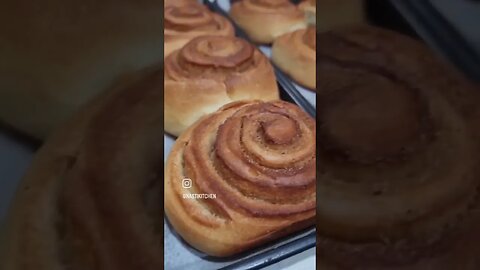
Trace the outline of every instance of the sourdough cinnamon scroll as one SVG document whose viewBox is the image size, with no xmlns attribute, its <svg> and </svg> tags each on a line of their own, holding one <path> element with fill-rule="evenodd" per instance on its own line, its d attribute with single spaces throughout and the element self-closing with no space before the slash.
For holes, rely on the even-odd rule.
<svg viewBox="0 0 480 270">
<path fill-rule="evenodd" d="M 252 41 L 260 43 L 272 43 L 275 38 L 285 33 L 306 27 L 306 22 L 303 11 L 296 5 L 295 5 L 288 0 L 243 0 L 238 2 L 233 3 L 230 12 L 230 14 L 234 20 L 248 35 Z"/>
<path fill-rule="evenodd" d="M 17 194 L 7 221 L 6 239 L 1 244 L 5 252 L 1 254 L 2 270 L 86 270 L 100 270 L 163 269 L 163 246 L 161 194 L 162 176 L 162 134 L 162 70 L 155 69 L 123 81 L 113 90 L 103 94 L 79 112 L 48 140 L 37 154 Z"/>
<path fill-rule="evenodd" d="M 206 35 L 227 36 L 234 36 L 234 29 L 229 20 L 222 16 L 212 12 L 206 7 L 198 3 L 191 2 L 180 5 L 173 5 L 165 7 L 164 16 L 164 58 L 174 51 L 181 48 L 193 38 Z"/>
<path fill-rule="evenodd" d="M 297 231 L 314 224 L 315 208 L 315 121 L 295 105 L 282 101 L 265 102 L 255 101 L 232 102 L 198 121 L 178 138 L 167 161 L 165 172 L 165 213 L 177 232 L 191 245 L 208 254 L 216 256 L 226 256 L 235 254 L 291 232 Z M 184 179 L 190 179 L 190 186 L 186 187 L 182 183 Z M 196 194 L 209 195 L 202 198 L 191 197 Z"/>
<path fill-rule="evenodd" d="M 196 38 L 179 50 L 170 55 L 165 61 L 165 80 L 164 84 L 165 110 L 165 130 L 169 133 L 177 136 L 202 116 L 215 111 L 224 105 L 233 101 L 255 99 L 267 101 L 279 99 L 279 95 L 276 81 L 272 66 L 267 58 L 257 49 L 253 45 L 242 39 L 234 37 L 204 36 Z"/>
<path fill-rule="evenodd" d="M 320 265 L 334 265 L 333 269 L 441 269 L 480 269 L 480 243 L 478 196 L 480 189 L 480 111 L 477 104 L 480 100 L 480 93 L 465 79 L 436 58 L 423 44 L 398 34 L 370 27 L 359 27 L 326 32 L 318 35 L 318 134 L 319 164 L 317 208 L 318 251 Z"/>
<path fill-rule="evenodd" d="M 315 27 L 311 26 L 306 29 L 302 29 L 282 35 L 274 41 L 272 48 L 272 59 L 275 64 L 300 84 L 312 90 L 315 90 L 316 84 L 316 31 Z"/>
</svg>

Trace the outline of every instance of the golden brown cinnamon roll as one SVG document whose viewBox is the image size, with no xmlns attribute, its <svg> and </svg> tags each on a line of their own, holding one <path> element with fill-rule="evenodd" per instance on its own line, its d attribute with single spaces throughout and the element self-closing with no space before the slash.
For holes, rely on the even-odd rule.
<svg viewBox="0 0 480 270">
<path fill-rule="evenodd" d="M 165 129 L 169 134 L 178 135 L 202 116 L 215 111 L 222 106 L 232 101 L 248 99 L 273 100 L 278 99 L 278 90 L 273 69 L 268 59 L 252 45 L 242 39 L 233 37 L 205 36 L 196 38 L 179 50 L 170 55 L 165 61 L 165 85 L 164 89 L 165 103 Z"/>
<path fill-rule="evenodd" d="M 181 48 L 192 39 L 199 36 L 209 35 L 228 36 L 234 36 L 234 29 L 229 20 L 224 17 L 212 12 L 206 7 L 198 3 L 187 3 L 183 5 L 173 6 L 166 7 L 164 13 L 164 58 L 174 51 Z"/>
<path fill-rule="evenodd" d="M 4 253 L 0 254 L 2 270 L 48 270 L 52 269 L 67 270 L 126 270 L 137 269 L 154 270 L 163 269 L 163 247 L 161 189 L 163 183 L 161 138 L 163 134 L 162 121 L 162 70 L 155 70 L 122 82 L 118 88 L 103 95 L 78 113 L 47 141 L 36 156 L 31 167 L 19 189 L 8 217 L 5 241 L 1 243 Z"/>
<path fill-rule="evenodd" d="M 274 41 L 272 48 L 272 59 L 277 66 L 291 76 L 298 83 L 310 89 L 315 90 L 316 80 L 316 29 L 312 26 L 306 29 L 302 29 L 282 35 Z"/>
<path fill-rule="evenodd" d="M 295 105 L 281 101 L 269 102 L 245 101 L 232 103 L 201 119 L 178 138 L 167 161 L 165 173 L 165 209 L 167 217 L 179 234 L 191 245 L 208 254 L 216 256 L 228 256 L 258 245 L 262 243 L 313 224 L 315 213 L 315 121 Z M 210 194 L 209 197 L 192 199 L 195 194 Z M 182 184 L 183 179 L 190 179 L 189 188 Z"/>
<path fill-rule="evenodd" d="M 248 35 L 252 41 L 260 43 L 272 43 L 275 38 L 285 33 L 306 27 L 305 19 L 302 11 L 295 5 L 288 0 L 245 0 L 233 3 L 230 12 L 231 16 L 235 21 Z"/>
<path fill-rule="evenodd" d="M 319 164 L 317 208 L 318 252 L 320 267 L 333 264 L 335 269 L 386 269 L 407 270 L 434 269 L 441 270 L 464 269 L 480 269 L 480 213 L 478 209 L 480 185 L 480 112 L 478 105 L 480 94 L 471 84 L 439 60 L 423 45 L 409 38 L 391 32 L 370 27 L 360 27 L 326 32 L 318 36 L 318 103 Z"/>
</svg>

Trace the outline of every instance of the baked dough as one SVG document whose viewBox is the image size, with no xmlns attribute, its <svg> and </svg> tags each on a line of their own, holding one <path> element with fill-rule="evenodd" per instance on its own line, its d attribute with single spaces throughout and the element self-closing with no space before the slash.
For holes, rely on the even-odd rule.
<svg viewBox="0 0 480 270">
<path fill-rule="evenodd" d="M 165 129 L 168 133 L 177 136 L 204 115 L 215 111 L 224 105 L 233 101 L 255 99 L 268 101 L 278 99 L 279 95 L 274 72 L 269 60 L 257 49 L 253 45 L 242 39 L 234 37 L 206 36 L 196 38 L 167 58 L 165 62 L 165 80 L 164 95 L 165 99 L 164 118 Z"/>
<path fill-rule="evenodd" d="M 175 143 L 167 161 L 165 173 L 165 213 L 176 231 L 189 243 L 196 248 L 210 255 L 217 256 L 230 256 L 290 233 L 313 225 L 315 213 L 315 121 L 297 106 L 283 101 L 265 102 L 244 101 L 231 103 L 212 114 L 205 116 L 181 135 Z M 199 199 L 192 199 L 188 196 L 195 194 L 216 195 Z M 191 184 L 189 188 L 181 183 L 188 178 Z"/>
<path fill-rule="evenodd" d="M 306 29 L 302 29 L 282 35 L 275 40 L 272 47 L 272 59 L 275 64 L 293 78 L 298 83 L 312 90 L 315 90 L 316 82 L 316 31 L 315 27 L 311 26 Z"/>
<path fill-rule="evenodd" d="M 306 27 L 306 21 L 302 10 L 288 0 L 242 0 L 232 4 L 230 11 L 230 15 L 234 20 L 246 33 L 252 41 L 259 43 L 272 43 L 275 38 L 285 33 Z"/>
<path fill-rule="evenodd" d="M 206 7 L 198 3 L 188 3 L 188 4 L 166 7 L 164 13 L 164 20 L 165 24 L 164 29 L 164 36 L 165 40 L 164 45 L 164 57 L 166 57 L 176 50 L 180 49 L 193 38 L 206 35 L 231 36 L 235 35 L 233 27 L 228 19 L 218 14 L 212 12 Z"/>
</svg>

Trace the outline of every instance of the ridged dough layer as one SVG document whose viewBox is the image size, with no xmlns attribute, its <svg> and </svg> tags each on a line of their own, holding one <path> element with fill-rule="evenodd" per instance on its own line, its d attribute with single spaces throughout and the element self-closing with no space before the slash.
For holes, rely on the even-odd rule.
<svg viewBox="0 0 480 270">
<path fill-rule="evenodd" d="M 272 48 L 272 59 L 275 64 L 293 78 L 298 83 L 314 91 L 316 87 L 316 30 L 312 25 L 306 29 L 302 29 L 282 35 L 274 41 Z"/>
<path fill-rule="evenodd" d="M 202 116 L 215 111 L 224 105 L 233 101 L 242 100 L 257 99 L 266 101 L 275 100 L 279 98 L 276 80 L 272 67 L 269 61 L 260 51 L 243 39 L 232 37 L 204 36 L 193 40 L 180 50 L 176 51 L 165 60 L 165 80 L 164 84 L 165 110 L 165 130 L 169 133 L 177 136 Z"/>
<path fill-rule="evenodd" d="M 281 101 L 268 102 L 252 101 L 230 103 L 216 112 L 204 117 L 182 134 L 177 140 L 167 161 L 165 176 L 165 210 L 168 218 L 177 232 L 189 243 L 205 253 L 216 256 L 229 256 L 313 224 L 315 212 L 315 121 L 295 105 Z M 184 198 L 192 194 L 216 194 L 215 198 L 198 199 Z M 186 178 L 191 179 L 191 187 L 187 188 L 181 182 Z"/>
<path fill-rule="evenodd" d="M 232 4 L 230 14 L 234 20 L 248 35 L 252 41 L 259 43 L 272 43 L 275 38 L 285 33 L 306 27 L 306 21 L 303 12 L 298 7 L 287 0 L 243 0 Z"/>
<path fill-rule="evenodd" d="M 233 27 L 228 19 L 222 16 L 212 12 L 206 7 L 198 3 L 186 3 L 182 5 L 173 5 L 165 8 L 164 13 L 164 59 L 174 51 L 180 49 L 191 40 L 196 37 L 207 35 L 224 36 L 233 36 L 235 35 Z"/>
</svg>

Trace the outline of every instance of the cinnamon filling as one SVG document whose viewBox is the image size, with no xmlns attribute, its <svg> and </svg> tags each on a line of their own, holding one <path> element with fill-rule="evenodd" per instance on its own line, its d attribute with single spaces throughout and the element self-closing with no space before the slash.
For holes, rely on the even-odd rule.
<svg viewBox="0 0 480 270">
<path fill-rule="evenodd" d="M 271 217 L 296 214 L 315 209 L 315 140 L 314 121 L 297 108 L 293 109 L 283 101 L 274 103 L 261 103 L 245 106 L 220 123 L 214 122 L 219 120 L 213 119 L 197 127 L 190 140 L 198 143 L 187 145 L 184 155 L 184 159 L 190 161 L 184 165 L 195 174 L 197 187 L 204 192 L 217 194 L 217 199 L 224 201 L 219 205 L 226 205 L 230 208 L 250 215 Z M 217 133 L 213 141 L 202 134 L 209 133 L 215 125 L 219 125 Z"/>
<path fill-rule="evenodd" d="M 234 37 L 203 36 L 194 39 L 174 55 L 174 57 L 168 58 L 165 64 L 167 66 L 166 70 L 170 77 L 177 80 L 181 80 L 185 78 L 206 78 L 226 81 L 229 76 L 241 73 L 246 73 L 258 67 L 263 60 L 261 54 L 250 44 L 242 39 Z"/>
</svg>

